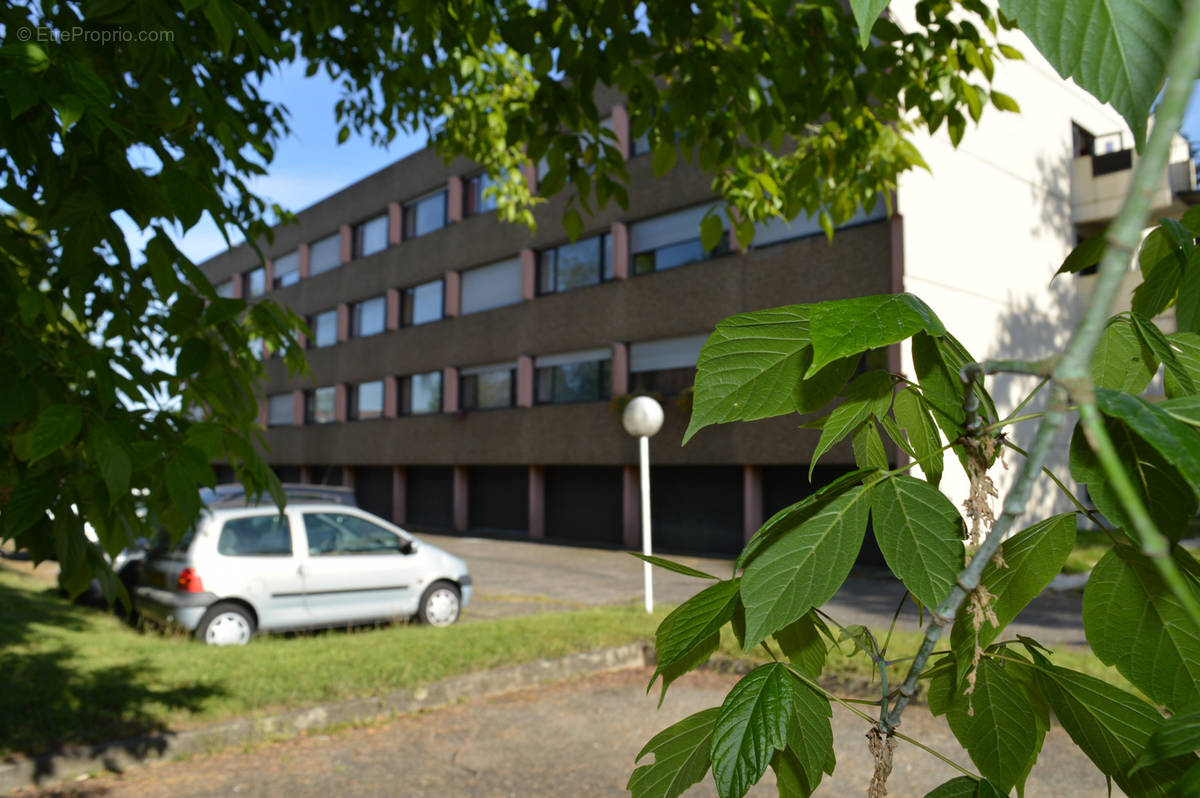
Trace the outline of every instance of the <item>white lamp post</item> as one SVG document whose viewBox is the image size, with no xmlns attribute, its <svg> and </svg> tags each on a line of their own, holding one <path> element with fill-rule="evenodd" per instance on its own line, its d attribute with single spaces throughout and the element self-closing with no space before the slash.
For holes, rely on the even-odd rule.
<svg viewBox="0 0 1200 798">
<path fill-rule="evenodd" d="M 663 422 L 663 410 L 660 404 L 649 396 L 639 396 L 632 399 L 625 408 L 622 418 L 623 427 L 631 435 L 638 438 L 639 444 L 641 519 L 643 553 L 647 556 L 652 555 L 651 534 L 649 471 L 649 438 L 659 431 Z M 652 565 L 648 562 L 643 562 L 645 606 L 648 613 L 653 611 Z"/>
</svg>

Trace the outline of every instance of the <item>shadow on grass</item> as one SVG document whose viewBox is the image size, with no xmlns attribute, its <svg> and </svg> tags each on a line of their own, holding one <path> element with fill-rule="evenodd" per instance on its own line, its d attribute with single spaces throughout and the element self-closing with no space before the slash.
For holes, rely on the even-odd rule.
<svg viewBox="0 0 1200 798">
<path fill-rule="evenodd" d="M 136 661 L 104 666 L 89 660 L 86 650 L 101 652 L 106 658 L 133 640 L 137 632 L 107 623 L 104 612 L 71 606 L 52 589 L 30 589 L 11 579 L 0 580 L 0 673 L 5 681 L 0 693 L 0 753 L 10 762 L 15 755 L 32 760 L 38 782 L 56 776 L 56 761 L 65 756 L 99 756 L 110 770 L 120 770 L 118 760 L 122 755 L 140 758 L 163 751 L 170 736 L 166 721 L 174 712 L 199 710 L 206 700 L 221 692 L 219 687 L 200 684 L 161 684 L 155 666 Z M 78 633 L 78 644 L 70 638 Z"/>
</svg>

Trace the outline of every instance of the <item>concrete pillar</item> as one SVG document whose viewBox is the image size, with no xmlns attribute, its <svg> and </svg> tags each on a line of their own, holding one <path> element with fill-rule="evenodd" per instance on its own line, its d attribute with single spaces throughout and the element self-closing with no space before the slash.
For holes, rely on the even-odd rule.
<svg viewBox="0 0 1200 798">
<path fill-rule="evenodd" d="M 356 467 L 347 465 L 342 467 L 342 485 L 351 489 L 354 490 L 356 483 Z"/>
<path fill-rule="evenodd" d="M 293 424 L 297 426 L 302 426 L 305 422 L 305 395 L 303 390 L 295 390 L 292 392 L 293 398 Z"/>
<path fill-rule="evenodd" d="M 348 386 L 344 383 L 338 383 L 335 387 L 335 421 L 341 423 L 347 421 L 348 399 Z"/>
<path fill-rule="evenodd" d="M 453 469 L 453 523 L 455 532 L 466 532 L 468 528 L 468 512 L 469 508 L 468 485 L 468 470 L 466 466 L 456 465 Z"/>
<path fill-rule="evenodd" d="M 445 274 L 444 289 L 445 317 L 454 318 L 459 316 L 461 312 L 461 274 L 456 271 L 450 271 Z"/>
<path fill-rule="evenodd" d="M 388 239 L 389 245 L 393 245 L 401 243 L 403 234 L 402 221 L 402 206 L 397 202 L 390 202 L 387 207 L 388 215 Z"/>
<path fill-rule="evenodd" d="M 396 418 L 398 415 L 398 395 L 399 381 L 397 377 L 393 375 L 389 375 L 384 378 L 384 418 Z"/>
<path fill-rule="evenodd" d="M 626 161 L 631 157 L 631 135 L 629 115 L 625 105 L 617 104 L 612 107 L 611 115 L 613 131 L 617 140 L 617 146 Z"/>
<path fill-rule="evenodd" d="M 534 403 L 534 370 L 533 359 L 529 356 L 523 355 L 518 357 L 517 368 L 517 407 L 532 407 Z"/>
<path fill-rule="evenodd" d="M 338 342 L 342 342 L 347 341 L 350 337 L 350 306 L 346 303 L 340 303 L 337 307 L 337 326 Z"/>
<path fill-rule="evenodd" d="M 232 293 L 232 298 L 240 299 L 244 298 L 244 278 L 242 274 L 235 274 L 231 277 Z"/>
<path fill-rule="evenodd" d="M 269 293 L 273 288 L 273 277 L 274 279 L 273 262 L 270 258 L 264 260 L 264 293 Z"/>
<path fill-rule="evenodd" d="M 631 260 L 629 244 L 628 226 L 621 222 L 614 222 L 611 227 L 611 251 L 613 279 L 628 279 L 631 272 Z"/>
<path fill-rule="evenodd" d="M 299 469 L 299 480 L 301 484 L 312 484 L 313 480 L 312 467 L 308 465 L 302 465 Z"/>
<path fill-rule="evenodd" d="M 340 263 L 347 263 L 351 261 L 354 255 L 353 248 L 353 231 L 350 225 L 344 224 L 339 227 L 340 241 Z"/>
<path fill-rule="evenodd" d="M 453 223 L 462 221 L 463 215 L 463 181 L 461 177 L 457 176 L 452 176 L 448 179 L 447 190 L 447 219 L 449 223 Z"/>
<path fill-rule="evenodd" d="M 397 289 L 391 288 L 386 291 L 386 320 L 385 325 L 387 330 L 394 330 L 399 329 L 401 320 L 401 301 L 402 293 Z"/>
<path fill-rule="evenodd" d="M 522 165 L 521 170 L 531 194 L 536 194 L 538 181 L 537 178 L 537 169 L 535 164 L 528 162 Z"/>
<path fill-rule="evenodd" d="M 737 219 L 736 213 L 736 209 L 730 209 L 731 217 L 728 221 L 728 230 L 730 249 L 734 252 L 743 253 L 747 250 L 740 245 L 737 235 L 737 227 L 736 223 Z"/>
<path fill-rule="evenodd" d="M 612 346 L 611 373 L 611 391 L 613 396 L 619 396 L 629 392 L 629 358 L 628 345 L 623 342 L 614 342 Z"/>
<path fill-rule="evenodd" d="M 299 244 L 298 251 L 298 272 L 300 280 L 307 279 L 310 275 L 310 249 L 307 243 Z"/>
<path fill-rule="evenodd" d="M 639 467 L 634 465 L 623 465 L 622 470 L 622 547 L 633 550 L 640 549 L 641 545 Z"/>
<path fill-rule="evenodd" d="M 258 423 L 260 427 L 267 428 L 269 419 L 268 414 L 268 401 L 266 396 L 258 397 Z"/>
<path fill-rule="evenodd" d="M 537 295 L 537 261 L 536 252 L 529 248 L 523 248 L 520 253 L 521 290 L 523 300 L 534 300 Z"/>
<path fill-rule="evenodd" d="M 528 494 L 529 538 L 537 540 L 545 538 L 545 474 L 543 466 L 529 465 Z"/>
<path fill-rule="evenodd" d="M 458 387 L 459 389 L 458 370 L 456 367 L 448 366 L 443 369 L 442 393 L 443 395 L 443 412 L 450 414 L 456 414 L 459 410 L 459 404 Z"/>
<path fill-rule="evenodd" d="M 762 472 L 760 467 L 746 464 L 743 468 L 743 538 L 747 542 L 762 525 L 763 521 Z"/>
<path fill-rule="evenodd" d="M 406 520 L 406 470 L 404 466 L 392 466 L 392 522 L 402 526 Z"/>
</svg>

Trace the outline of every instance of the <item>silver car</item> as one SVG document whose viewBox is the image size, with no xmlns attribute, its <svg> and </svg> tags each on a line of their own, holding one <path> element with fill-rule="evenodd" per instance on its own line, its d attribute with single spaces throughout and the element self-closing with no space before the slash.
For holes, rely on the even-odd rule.
<svg viewBox="0 0 1200 798">
<path fill-rule="evenodd" d="M 416 538 L 404 530 L 354 506 L 326 501 L 291 499 L 282 515 L 274 506 L 257 507 L 218 502 L 207 507 L 191 531 L 175 545 L 152 550 L 143 569 L 143 583 L 135 589 L 134 603 L 139 613 L 151 621 L 192 631 L 208 645 L 245 645 L 256 632 L 337 626 L 413 617 L 436 627 L 452 624 L 470 599 L 472 582 L 464 561 Z"/>
</svg>

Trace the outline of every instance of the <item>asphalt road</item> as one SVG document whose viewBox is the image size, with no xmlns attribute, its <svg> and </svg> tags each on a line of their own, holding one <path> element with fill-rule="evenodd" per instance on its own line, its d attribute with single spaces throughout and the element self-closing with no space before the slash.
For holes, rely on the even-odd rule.
<svg viewBox="0 0 1200 798">
<path fill-rule="evenodd" d="M 720 703 L 736 677 L 711 673 L 691 674 L 673 685 L 661 710 L 645 692 L 649 669 L 595 675 L 574 681 L 398 718 L 390 723 L 289 740 L 244 751 L 234 751 L 78 782 L 49 791 L 17 793 L 23 796 L 74 796 L 78 798 L 195 798 L 237 795 L 289 798 L 344 796 L 416 798 L 542 796 L 549 798 L 597 798 L 623 795 L 638 750 L 652 735 L 683 716 Z M 1051 730 L 1025 795 L 1030 797 L 1105 796 L 1104 780 L 1059 728 Z M 868 724 L 835 705 L 835 744 L 839 766 L 815 793 L 822 798 L 862 798 L 873 768 L 864 738 Z M 948 765 L 902 741 L 888 786 L 892 798 L 918 798 L 958 773 Z M 932 719 L 924 708 L 916 705 L 906 713 L 902 730 L 969 767 L 969 762 L 941 721 Z M 775 795 L 773 775 L 769 772 L 751 796 Z M 710 777 L 687 795 L 715 796 Z"/>
</svg>

